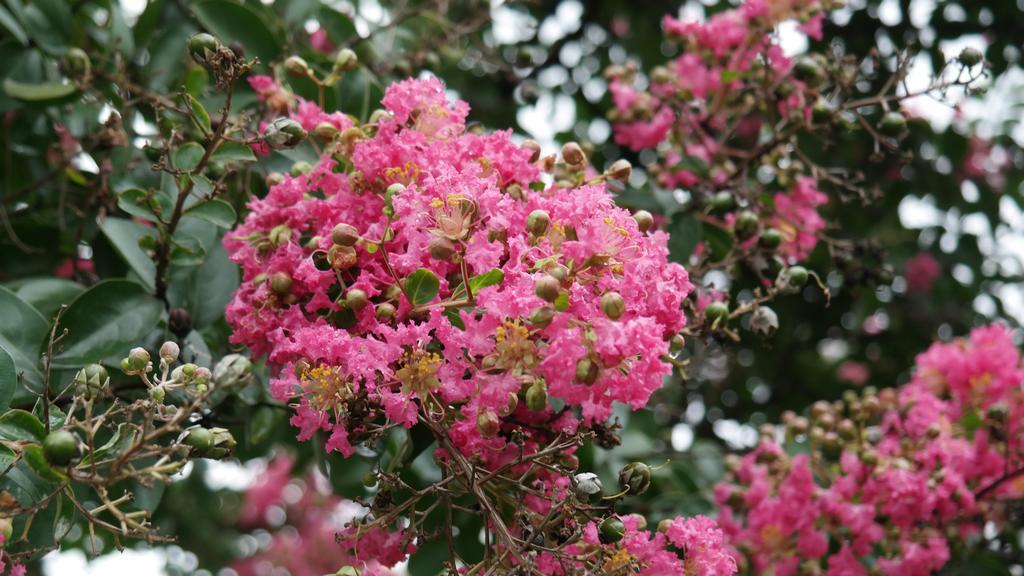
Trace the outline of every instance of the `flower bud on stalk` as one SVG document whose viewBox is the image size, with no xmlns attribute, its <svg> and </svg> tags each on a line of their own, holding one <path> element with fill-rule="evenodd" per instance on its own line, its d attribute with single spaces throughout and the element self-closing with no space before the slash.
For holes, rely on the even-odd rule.
<svg viewBox="0 0 1024 576">
<path fill-rule="evenodd" d="M 576 474 L 574 479 L 574 492 L 579 499 L 585 502 L 589 500 L 593 497 L 601 494 L 603 488 L 600 480 L 596 474 L 588 472 Z"/>
<path fill-rule="evenodd" d="M 548 274 L 544 274 L 535 282 L 535 293 L 538 297 L 547 302 L 553 302 L 560 296 L 560 284 L 557 279 Z"/>
<path fill-rule="evenodd" d="M 527 389 L 526 396 L 526 405 L 531 411 L 538 412 L 543 411 L 547 406 L 547 387 L 544 380 L 538 379 Z"/>
<path fill-rule="evenodd" d="M 264 141 L 273 149 L 278 149 L 293 148 L 305 139 L 307 134 L 300 124 L 294 120 L 285 117 L 281 117 L 276 119 L 264 129 L 263 136 Z"/>
<path fill-rule="evenodd" d="M 188 44 L 190 55 L 197 63 L 205 67 L 209 65 L 211 59 L 217 53 L 221 46 L 220 42 L 212 35 L 205 33 L 199 33 L 190 37 Z"/>
<path fill-rule="evenodd" d="M 428 250 L 432 258 L 444 261 L 449 261 L 454 257 L 457 252 L 457 247 L 452 241 L 447 238 L 440 236 L 435 236 L 429 241 Z"/>
<path fill-rule="evenodd" d="M 609 544 L 619 542 L 623 537 L 625 533 L 625 524 L 617 517 L 612 516 L 607 518 L 601 523 L 599 531 L 601 541 Z"/>
<path fill-rule="evenodd" d="M 562 146 L 561 152 L 564 159 L 567 163 L 575 167 L 583 166 L 586 162 L 586 156 L 579 144 L 575 142 L 569 142 Z"/>
<path fill-rule="evenodd" d="M 583 358 L 577 362 L 575 370 L 575 379 L 580 382 L 589 385 L 593 384 L 597 380 L 600 373 L 600 369 L 597 364 L 588 358 Z"/>
<path fill-rule="evenodd" d="M 645 233 L 652 229 L 654 225 L 654 219 L 652 214 L 645 210 L 638 210 L 633 216 L 641 233 Z"/>
<path fill-rule="evenodd" d="M 614 162 L 605 172 L 606 177 L 625 183 L 630 179 L 632 172 L 632 167 L 629 161 L 624 159 L 619 159 Z"/>
<path fill-rule="evenodd" d="M 342 223 L 335 225 L 331 232 L 331 237 L 334 244 L 341 246 L 350 247 L 355 245 L 360 240 L 360 235 L 357 229 L 349 224 Z"/>
<path fill-rule="evenodd" d="M 290 75 L 296 77 L 304 77 L 309 75 L 310 70 L 306 61 L 301 57 L 293 55 L 287 58 L 284 63 L 284 70 Z"/>
<path fill-rule="evenodd" d="M 159 354 L 164 363 L 170 364 L 176 361 L 180 354 L 180 348 L 174 341 L 168 341 L 163 343 L 160 349 Z"/>
<path fill-rule="evenodd" d="M 76 388 L 76 393 L 88 399 L 92 397 L 94 393 L 105 387 L 109 381 L 109 376 L 106 368 L 99 364 L 89 364 L 79 370 L 75 377 L 73 382 Z"/>
<path fill-rule="evenodd" d="M 355 52 L 348 48 L 344 48 L 339 51 L 335 57 L 333 70 L 336 72 L 346 72 L 355 69 L 358 64 L 358 57 Z"/>
<path fill-rule="evenodd" d="M 528 216 L 527 223 L 527 228 L 531 234 L 538 237 L 544 235 L 550 224 L 550 216 L 545 210 L 533 210 Z"/>
<path fill-rule="evenodd" d="M 214 384 L 218 389 L 240 389 L 248 385 L 252 380 L 253 376 L 251 360 L 247 357 L 240 354 L 227 354 L 213 367 L 212 376 Z"/>
<path fill-rule="evenodd" d="M 543 329 L 550 325 L 554 318 L 557 312 L 552 306 L 542 306 L 533 310 L 528 320 L 532 326 L 539 329 Z"/>
<path fill-rule="evenodd" d="M 317 140 L 322 143 L 328 143 L 334 140 L 340 133 L 340 132 L 336 126 L 330 122 L 321 122 L 315 126 L 312 133 Z"/>
<path fill-rule="evenodd" d="M 607 317 L 613 320 L 618 320 L 625 313 L 626 305 L 622 296 L 616 292 L 608 292 L 602 295 L 600 302 L 601 308 Z"/>
<path fill-rule="evenodd" d="M 477 429 L 484 438 L 490 438 L 495 436 L 498 432 L 500 428 L 500 422 L 496 414 L 489 410 L 486 410 L 478 412 L 476 423 Z"/>
<path fill-rule="evenodd" d="M 630 495 L 640 495 L 647 491 L 650 485 L 651 479 L 651 468 L 643 462 L 633 462 L 623 467 L 618 474 L 619 485 L 622 490 L 628 490 Z"/>
</svg>

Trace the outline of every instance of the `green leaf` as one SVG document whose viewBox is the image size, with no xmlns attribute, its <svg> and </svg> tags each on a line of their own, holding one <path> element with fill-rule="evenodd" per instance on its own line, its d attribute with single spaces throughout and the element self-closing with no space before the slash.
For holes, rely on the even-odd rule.
<svg viewBox="0 0 1024 576">
<path fill-rule="evenodd" d="M 228 0 L 206 0 L 197 3 L 191 8 L 201 23 L 224 43 L 237 42 L 243 46 L 247 55 L 258 57 L 263 64 L 269 64 L 280 56 L 282 47 L 277 35 L 259 13 L 249 6 Z"/>
<path fill-rule="evenodd" d="M 672 217 L 668 229 L 670 236 L 668 244 L 671 260 L 676 262 L 685 263 L 693 253 L 702 236 L 702 224 L 690 212 L 680 212 Z"/>
<path fill-rule="evenodd" d="M 130 61 L 135 50 L 134 39 L 131 28 L 126 21 L 120 2 L 110 2 L 110 9 L 109 25 L 110 39 L 109 48 L 115 48 Z"/>
<path fill-rule="evenodd" d="M 218 146 L 211 157 L 212 160 L 225 163 L 236 162 L 255 162 L 257 159 L 251 148 L 244 144 L 233 142 L 224 142 Z"/>
<path fill-rule="evenodd" d="M 134 431 L 125 423 L 121 423 L 108 441 L 91 453 L 85 455 L 81 460 L 77 467 L 83 468 L 93 462 L 101 462 L 107 457 L 116 455 L 120 449 L 120 445 L 129 446 L 134 438 Z"/>
<path fill-rule="evenodd" d="M 0 344 L 13 359 L 17 371 L 23 373 L 26 381 L 39 387 L 43 380 L 39 365 L 40 358 L 39 349 L 46 336 L 49 325 L 45 318 L 39 312 L 8 288 L 0 286 Z"/>
<path fill-rule="evenodd" d="M 42 479 L 52 483 L 62 483 L 68 480 L 67 475 L 63 472 L 50 466 L 44 455 L 42 446 L 35 444 L 24 446 L 23 457 L 33 471 Z"/>
<path fill-rule="evenodd" d="M 13 98 L 27 102 L 53 104 L 63 102 L 77 92 L 77 87 L 69 83 L 43 83 L 33 84 L 20 82 L 7 77 L 3 83 L 3 88 L 6 94 Z"/>
<path fill-rule="evenodd" d="M 703 227 L 703 235 L 709 246 L 712 261 L 720 261 L 727 256 L 732 249 L 734 242 L 734 238 L 732 233 L 725 229 L 715 225 L 709 224 Z"/>
<path fill-rule="evenodd" d="M 500 284 L 504 278 L 503 272 L 499 268 L 495 268 L 487 272 L 471 277 L 469 283 L 474 295 L 478 293 L 483 288 Z M 453 292 L 452 298 L 459 298 L 465 294 L 464 285 L 460 284 Z"/>
<path fill-rule="evenodd" d="M 155 266 L 152 260 L 139 246 L 139 240 L 146 236 L 151 236 L 155 234 L 155 230 L 130 220 L 111 217 L 106 217 L 100 225 L 100 229 L 106 237 L 147 289 L 151 291 L 155 290 Z"/>
<path fill-rule="evenodd" d="M 37 417 L 27 411 L 15 409 L 6 412 L 0 418 L 0 439 L 12 441 L 42 441 L 46 434 L 45 426 Z"/>
<path fill-rule="evenodd" d="M 341 45 L 358 36 L 354 23 L 350 17 L 326 6 L 322 6 L 318 15 L 318 20 L 332 42 L 337 45 Z"/>
<path fill-rule="evenodd" d="M 210 117 L 205 108 L 195 97 L 190 94 L 186 94 L 185 97 L 191 107 L 193 114 L 193 120 L 206 135 L 212 133 L 212 129 Z"/>
<path fill-rule="evenodd" d="M 15 291 L 20 298 L 40 312 L 47 319 L 52 318 L 61 305 L 68 304 L 86 288 L 77 282 L 61 278 L 44 277 L 42 278 L 26 278 L 6 284 L 9 288 Z"/>
<path fill-rule="evenodd" d="M 171 255 L 171 262 L 177 266 L 197 266 L 203 263 L 206 256 L 206 250 L 202 243 L 197 237 L 179 232 L 173 240 Z"/>
<path fill-rule="evenodd" d="M 13 15 L 0 3 L 0 25 L 10 33 L 18 42 L 24 46 L 28 46 L 28 38 L 24 30 L 21 25 Z"/>
<path fill-rule="evenodd" d="M 236 223 L 237 215 L 233 207 L 228 203 L 219 199 L 211 199 L 213 200 L 198 204 L 189 210 L 187 213 L 192 216 L 199 218 L 223 228 L 230 228 Z"/>
<path fill-rule="evenodd" d="M 198 165 L 205 153 L 205 149 L 199 144 L 195 142 L 188 142 L 178 148 L 174 155 L 174 164 L 177 169 L 185 171 L 193 171 Z"/>
<path fill-rule="evenodd" d="M 72 30 L 72 16 L 70 4 L 64 0 L 33 0 L 33 2 L 25 4 L 21 12 L 21 19 L 30 38 L 40 49 L 50 55 L 58 56 L 67 51 Z M 14 11 L 16 3 L 11 1 L 8 5 Z"/>
<path fill-rule="evenodd" d="M 74 301 L 62 317 L 60 327 L 68 330 L 68 334 L 62 342 L 62 350 L 53 358 L 53 366 L 60 368 L 76 369 L 85 364 L 97 362 L 117 354 L 126 355 L 131 348 L 141 344 L 146 335 L 154 329 L 163 312 L 163 303 L 148 295 L 142 285 L 126 280 L 108 280 L 93 286 Z"/>
<path fill-rule="evenodd" d="M 404 290 L 407 297 L 414 306 L 419 306 L 430 302 L 438 294 L 439 288 L 439 280 L 432 272 L 426 269 L 419 269 L 407 277 L 404 284 Z"/>
<path fill-rule="evenodd" d="M 151 194 L 136 188 L 130 188 L 118 194 L 118 207 L 125 212 L 134 216 L 153 222 L 159 222 L 158 216 L 167 216 L 173 211 L 173 206 L 167 197 L 157 192 Z"/>
<path fill-rule="evenodd" d="M 0 412 L 6 411 L 9 407 L 17 386 L 17 377 L 14 360 L 9 352 L 8 352 L 0 342 Z"/>
</svg>

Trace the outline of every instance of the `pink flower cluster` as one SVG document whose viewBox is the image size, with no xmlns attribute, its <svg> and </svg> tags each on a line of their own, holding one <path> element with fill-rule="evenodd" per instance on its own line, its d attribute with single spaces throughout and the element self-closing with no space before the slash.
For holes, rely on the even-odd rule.
<svg viewBox="0 0 1024 576">
<path fill-rule="evenodd" d="M 960 539 L 977 531 L 987 521 L 1000 521 L 997 503 L 1001 498 L 1024 495 L 1024 448 L 1021 437 L 1024 408 L 1024 369 L 1008 328 L 998 325 L 975 329 L 967 339 L 935 344 L 918 358 L 913 380 L 902 388 L 847 402 L 842 408 L 852 420 L 836 423 L 837 413 L 826 408 L 811 410 L 810 453 L 790 456 L 773 439 L 767 439 L 733 466 L 732 479 L 715 487 L 720 511 L 719 521 L 738 557 L 757 573 L 798 574 L 810 566 L 829 576 L 865 576 L 872 574 L 923 576 L 939 571 L 952 555 L 948 538 Z M 797 426 L 797 437 L 807 432 L 805 423 Z M 840 434 L 822 431 L 836 426 Z"/>
<path fill-rule="evenodd" d="M 531 150 L 515 145 L 508 132 L 477 134 L 465 131 L 466 103 L 449 101 L 438 79 L 404 81 L 388 88 L 383 103 L 387 111 L 374 126 L 362 126 L 358 137 L 327 151 L 308 174 L 286 177 L 263 198 L 252 200 L 248 217 L 224 242 L 233 260 L 241 265 L 245 279 L 226 310 L 235 342 L 246 345 L 282 370 L 270 385 L 276 398 L 292 402 L 301 440 L 321 429 L 329 434 L 327 447 L 347 455 L 384 420 L 410 427 L 437 401 L 462 413 L 448 431 L 458 447 L 496 463 L 505 458 L 505 434 L 523 421 L 568 431 L 609 417 L 614 401 L 639 409 L 671 370 L 660 358 L 685 321 L 679 305 L 691 289 L 685 270 L 668 262 L 665 233 L 641 233 L 630 213 L 616 206 L 602 184 L 563 188 L 543 184 Z M 574 410 L 531 409 L 515 399 L 527 386 L 539 385 Z M 305 125 L 328 121 L 345 131 L 352 122 L 339 114 L 327 115 L 306 101 L 291 113 Z M 558 299 L 551 305 L 538 295 L 537 282 L 557 277 Z M 620 294 L 625 306 L 615 320 L 602 311 L 602 296 Z M 425 302 L 410 300 L 410 293 L 425 278 L 439 287 Z M 332 230 L 345 223 L 359 236 L 341 246 L 332 239 Z M 529 231 L 528 218 L 540 212 L 550 225 Z M 361 301 L 352 304 L 346 297 L 355 291 Z M 467 294 L 464 279 L 478 288 Z M 578 378 L 580 364 L 590 368 Z"/>
<path fill-rule="evenodd" d="M 330 494 L 323 486 L 326 480 L 314 473 L 307 473 L 301 478 L 292 478 L 293 459 L 288 456 L 279 456 L 270 462 L 268 468 L 245 493 L 238 527 L 245 529 L 267 528 L 273 532 L 270 541 L 257 552 L 234 563 L 231 568 L 240 576 L 267 576 L 284 572 L 293 576 L 321 576 L 334 573 L 343 565 L 357 568 L 360 574 L 371 576 L 389 576 L 393 573 L 387 568 L 402 560 L 412 548 L 402 540 L 401 532 L 387 534 L 382 538 L 361 540 L 359 550 L 347 550 L 337 544 L 336 535 L 344 529 L 345 523 L 360 507 Z M 283 514 L 282 518 L 274 520 L 270 510 L 277 510 Z"/>
<path fill-rule="evenodd" d="M 759 136 L 768 125 L 803 124 L 809 120 L 817 92 L 794 76 L 795 61 L 783 54 L 773 28 L 783 20 L 798 19 L 805 34 L 820 39 L 826 1 L 796 0 L 781 2 L 749 0 L 738 8 L 719 13 L 705 21 L 689 22 L 666 16 L 662 24 L 667 38 L 681 46 L 680 54 L 670 62 L 651 70 L 649 88 L 638 90 L 632 69 L 610 71 L 610 91 L 615 108 L 611 114 L 616 142 L 635 150 L 657 147 L 662 159 L 653 167 L 659 184 L 667 188 L 734 188 L 736 175 L 727 171 L 735 149 L 755 150 L 763 143 Z M 761 205 L 757 194 L 748 194 L 751 208 L 763 213 L 783 234 L 782 253 L 794 260 L 805 259 L 816 245 L 825 224 L 817 209 L 828 200 L 817 188 L 817 182 L 811 176 L 799 176 L 791 186 L 780 182 L 774 195 L 774 206 Z M 776 110 L 764 111 L 750 105 L 750 101 L 764 101 L 763 91 L 780 85 L 785 86 L 785 94 L 773 94 Z"/>
</svg>

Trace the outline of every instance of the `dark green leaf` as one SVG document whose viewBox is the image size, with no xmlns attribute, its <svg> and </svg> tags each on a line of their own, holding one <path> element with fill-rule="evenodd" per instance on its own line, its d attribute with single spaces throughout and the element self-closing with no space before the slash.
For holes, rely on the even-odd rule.
<svg viewBox="0 0 1024 576">
<path fill-rule="evenodd" d="M 410 302 L 415 306 L 419 306 L 430 302 L 438 294 L 439 288 L 439 280 L 432 272 L 426 269 L 419 269 L 407 277 L 404 286 L 405 293 Z"/>
<path fill-rule="evenodd" d="M 719 261 L 726 257 L 732 249 L 734 242 L 733 234 L 729 231 L 718 226 L 708 224 L 703 227 L 703 237 L 707 242 L 710 249 L 710 253 L 712 261 Z"/>
<path fill-rule="evenodd" d="M 5 412 L 0 418 L 0 439 L 12 441 L 42 441 L 46 433 L 45 427 L 41 421 L 32 414 L 26 411 L 16 409 Z"/>
<path fill-rule="evenodd" d="M 188 211 L 189 215 L 202 219 L 223 228 L 230 228 L 236 223 L 237 215 L 233 207 L 228 203 L 219 199 L 215 199 L 198 204 Z"/>
<path fill-rule="evenodd" d="M 354 23 L 351 18 L 337 11 L 326 6 L 322 6 L 319 12 L 319 21 L 332 43 L 338 45 L 342 45 L 358 35 Z"/>
<path fill-rule="evenodd" d="M 9 352 L 3 346 L 0 341 L 0 412 L 6 411 L 9 407 L 17 386 L 17 377 L 14 360 Z"/>
<path fill-rule="evenodd" d="M 68 304 L 86 288 L 77 282 L 62 278 L 44 277 L 42 278 L 27 278 L 9 283 L 6 286 L 15 291 L 20 298 L 40 312 L 46 320 L 52 318 L 62 304 Z"/>
<path fill-rule="evenodd" d="M 191 171 L 197 167 L 205 152 L 205 149 L 197 143 L 193 142 L 188 142 L 178 148 L 174 155 L 174 164 L 177 169 L 185 171 Z"/>
<path fill-rule="evenodd" d="M 16 99 L 28 102 L 50 104 L 63 102 L 77 92 L 77 87 L 69 83 L 45 83 L 33 84 L 21 82 L 8 78 L 4 80 L 3 87 L 6 94 Z"/>
<path fill-rule="evenodd" d="M 68 479 L 65 473 L 51 466 L 46 460 L 41 446 L 37 444 L 33 444 L 24 447 L 23 454 L 24 459 L 36 474 L 44 480 L 53 483 L 63 483 Z"/>
<path fill-rule="evenodd" d="M 668 243 L 671 259 L 676 262 L 686 263 L 701 239 L 702 231 L 702 224 L 690 212 L 680 212 L 673 216 L 668 228 L 670 235 Z"/>
<path fill-rule="evenodd" d="M 211 160 L 227 163 L 234 162 L 252 162 L 256 161 L 256 157 L 249 146 L 240 143 L 232 142 L 225 142 L 218 146 L 212 155 Z"/>
<path fill-rule="evenodd" d="M 195 97 L 190 94 L 186 94 L 185 97 L 188 101 L 191 107 L 193 114 L 193 121 L 207 134 L 212 133 L 212 129 L 210 117 L 205 108 Z"/>
<path fill-rule="evenodd" d="M 8 288 L 0 286 L 0 344 L 12 358 L 18 372 L 22 372 L 26 381 L 37 386 L 42 383 L 42 374 L 39 369 L 39 348 L 46 336 L 48 328 L 48 322 L 39 312 Z"/>
<path fill-rule="evenodd" d="M 471 277 L 469 281 L 471 287 L 474 295 L 478 293 L 483 288 L 500 284 L 504 278 L 503 272 L 499 268 L 495 268 L 487 272 Z M 456 299 L 465 295 L 464 285 L 460 284 L 453 292 L 452 297 Z"/>
<path fill-rule="evenodd" d="M 62 351 L 54 356 L 53 364 L 60 368 L 77 368 L 88 363 L 97 362 L 117 354 L 126 355 L 130 348 L 139 345 L 147 334 L 154 329 L 163 311 L 163 305 L 156 299 L 148 295 L 142 285 L 126 280 L 108 280 L 94 286 L 85 292 L 72 303 L 62 318 L 60 327 L 68 330 L 68 334 L 62 342 Z"/>
<path fill-rule="evenodd" d="M 263 64 L 269 64 L 279 57 L 282 47 L 277 36 L 259 13 L 249 6 L 228 0 L 206 0 L 193 5 L 193 10 L 196 16 L 207 29 L 224 43 L 237 42 L 243 46 L 247 56 L 257 56 Z"/>
<path fill-rule="evenodd" d="M 155 230 L 133 221 L 119 218 L 107 217 L 100 225 L 100 229 L 106 237 L 147 289 L 151 291 L 155 289 L 155 266 L 152 260 L 139 246 L 139 240 L 146 236 L 155 234 Z"/>
<path fill-rule="evenodd" d="M 21 25 L 13 15 L 2 5 L 0 5 L 0 25 L 14 36 L 17 41 L 23 45 L 28 45 L 28 38 L 24 30 Z"/>
<path fill-rule="evenodd" d="M 127 213 L 149 221 L 155 222 L 159 221 L 156 215 L 167 216 L 173 210 L 173 206 L 167 197 L 158 192 L 150 194 L 137 188 L 131 188 L 118 194 L 118 207 Z"/>
</svg>

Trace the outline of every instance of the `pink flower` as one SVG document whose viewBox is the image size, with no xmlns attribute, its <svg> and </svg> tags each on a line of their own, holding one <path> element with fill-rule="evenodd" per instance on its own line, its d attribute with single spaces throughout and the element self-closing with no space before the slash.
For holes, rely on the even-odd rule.
<svg viewBox="0 0 1024 576">
<path fill-rule="evenodd" d="M 906 262 L 904 274 L 906 278 L 908 292 L 915 293 L 926 293 L 930 290 L 934 282 L 941 274 L 941 266 L 937 260 L 928 252 L 920 252 Z"/>
</svg>

